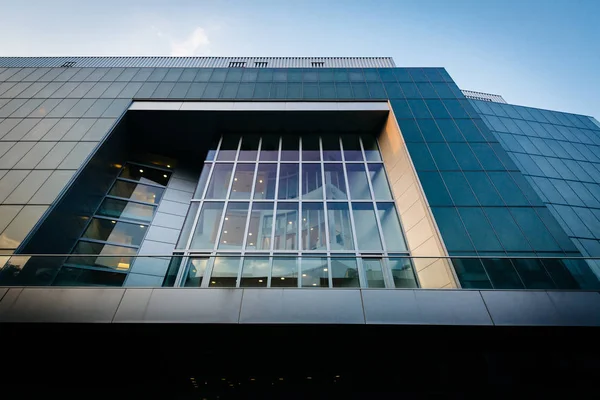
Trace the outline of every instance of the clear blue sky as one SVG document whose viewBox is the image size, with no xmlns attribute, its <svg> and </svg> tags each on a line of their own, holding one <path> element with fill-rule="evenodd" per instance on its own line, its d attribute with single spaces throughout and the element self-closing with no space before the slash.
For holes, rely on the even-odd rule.
<svg viewBox="0 0 600 400">
<path fill-rule="evenodd" d="M 600 0 L 293 0 L 105 0 L 101 1 L 71 0 L 0 0 L 0 56 L 67 55 L 191 55 L 238 56 L 392 56 L 398 66 L 444 66 L 461 88 L 501 94 L 511 103 L 592 115 L 600 120 Z"/>
</svg>

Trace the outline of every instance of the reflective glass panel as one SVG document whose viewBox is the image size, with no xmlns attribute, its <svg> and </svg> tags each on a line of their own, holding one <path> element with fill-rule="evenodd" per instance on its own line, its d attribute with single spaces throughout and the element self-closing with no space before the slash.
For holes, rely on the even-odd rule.
<svg viewBox="0 0 600 400">
<path fill-rule="evenodd" d="M 275 226 L 274 250 L 296 250 L 298 245 L 298 203 L 278 203 L 277 208 Z"/>
<path fill-rule="evenodd" d="M 341 137 L 344 150 L 344 157 L 346 161 L 362 161 L 363 159 L 361 147 L 359 137 L 355 135 L 345 135 Z"/>
<path fill-rule="evenodd" d="M 109 195 L 130 199 L 150 203 L 158 203 L 163 195 L 164 189 L 162 188 L 118 180 L 110 190 Z"/>
<path fill-rule="evenodd" d="M 328 275 L 329 277 L 327 262 L 327 258 L 323 257 L 303 257 L 301 261 L 302 287 L 329 287 L 329 282 Z"/>
<path fill-rule="evenodd" d="M 375 217 L 375 213 L 372 204 L 368 203 L 352 203 L 353 213 L 355 225 L 356 227 L 360 227 L 356 233 L 359 250 L 368 251 L 381 251 L 382 247 L 378 228 Z"/>
<path fill-rule="evenodd" d="M 71 264 L 102 267 L 125 271 L 129 269 L 132 261 L 137 252 L 137 249 L 92 242 L 79 241 L 73 251 L 73 255 L 67 259 L 67 263 Z M 77 256 L 77 254 L 84 254 L 87 256 Z"/>
<path fill-rule="evenodd" d="M 209 174 L 212 166 L 212 164 L 204 164 L 201 173 L 193 198 L 197 199 L 202 197 L 204 193 L 208 179 Z"/>
<path fill-rule="evenodd" d="M 320 161 L 320 151 L 319 136 L 302 136 L 302 161 Z"/>
<path fill-rule="evenodd" d="M 371 181 L 373 188 L 374 195 L 376 200 L 391 200 L 392 198 L 385 171 L 383 164 L 368 164 L 368 168 Z"/>
<path fill-rule="evenodd" d="M 253 203 L 248 230 L 246 246 L 246 250 L 270 250 L 271 244 L 271 238 L 273 222 L 273 212 L 274 204 L 269 202 L 265 203 L 261 202 L 259 203 Z"/>
<path fill-rule="evenodd" d="M 260 154 L 260 161 L 278 161 L 279 143 L 279 136 L 271 135 L 266 135 L 262 137 L 261 149 Z"/>
<path fill-rule="evenodd" d="M 205 202 L 200 213 L 192 241 L 190 247 L 193 249 L 213 249 L 215 244 L 224 204 L 221 202 Z"/>
<path fill-rule="evenodd" d="M 255 161 L 258 155 L 259 137 L 252 135 L 243 136 L 238 161 Z"/>
<path fill-rule="evenodd" d="M 390 258 L 388 261 L 394 284 L 396 288 L 415 288 L 418 286 L 416 280 L 414 272 L 411 263 L 410 259 L 406 258 Z"/>
<path fill-rule="evenodd" d="M 346 166 L 348 177 L 348 182 L 350 189 L 351 198 L 354 200 L 367 200 L 371 199 L 370 191 L 368 183 L 364 164 L 346 164 Z"/>
<path fill-rule="evenodd" d="M 144 224 L 135 224 L 120 222 L 113 220 L 93 218 L 87 228 L 83 235 L 84 238 L 106 241 L 118 244 L 139 246 L 144 236 L 148 226 Z"/>
<path fill-rule="evenodd" d="M 199 203 L 193 201 L 190 205 L 189 209 L 185 218 L 185 221 L 180 233 L 176 247 L 177 249 L 186 248 L 187 244 L 196 215 L 199 207 Z"/>
<path fill-rule="evenodd" d="M 349 207 L 347 203 L 330 203 L 327 204 L 328 210 L 330 248 L 332 251 L 339 250 L 354 250 L 353 236 L 351 227 Z"/>
<path fill-rule="evenodd" d="M 322 203 L 302 203 L 302 246 L 303 250 L 322 250 L 326 248 L 325 220 L 324 208 Z"/>
<path fill-rule="evenodd" d="M 233 164 L 214 164 L 212 176 L 205 195 L 205 199 L 225 199 L 231 178 L 233 166 Z"/>
<path fill-rule="evenodd" d="M 512 262 L 516 269 L 524 284 L 526 289 L 552 289 L 556 287 L 539 259 L 512 259 Z"/>
<path fill-rule="evenodd" d="M 367 161 L 381 161 L 381 158 L 376 138 L 373 136 L 365 136 L 367 135 L 361 137 L 364 148 L 365 154 Z"/>
<path fill-rule="evenodd" d="M 219 242 L 218 249 L 224 249 L 235 250 L 239 249 L 241 250 L 243 242 L 249 205 L 248 203 L 244 203 L 230 202 L 227 207 L 223 224 L 222 232 Z"/>
<path fill-rule="evenodd" d="M 323 153 L 323 157 L 324 161 L 340 161 L 342 160 L 339 140 L 339 136 L 327 135 L 322 137 Z"/>
<path fill-rule="evenodd" d="M 297 257 L 274 257 L 273 260 L 271 282 L 271 287 L 298 287 L 298 261 Z"/>
<path fill-rule="evenodd" d="M 374 258 L 363 258 L 362 261 L 365 274 L 367 281 L 367 287 L 372 288 L 385 288 L 385 282 L 382 267 L 382 260 Z"/>
<path fill-rule="evenodd" d="M 386 249 L 389 251 L 407 251 L 406 246 L 402 232 L 400 222 L 394 203 L 377 203 L 378 212 L 383 233 L 384 240 L 386 244 Z"/>
<path fill-rule="evenodd" d="M 281 157 L 281 161 L 298 161 L 299 157 L 299 141 L 298 137 L 283 136 L 282 138 Z"/>
<path fill-rule="evenodd" d="M 299 175 L 299 164 L 281 164 L 280 167 L 279 178 L 278 182 L 279 186 L 278 191 L 278 199 L 298 199 L 299 181 L 298 182 Z"/>
<path fill-rule="evenodd" d="M 303 163 L 302 166 L 302 200 L 318 200 L 323 199 L 322 174 L 321 168 L 321 164 L 307 164 Z"/>
<path fill-rule="evenodd" d="M 243 262 L 241 282 L 240 283 L 240 287 L 266 287 L 268 278 L 269 266 L 269 257 L 245 257 Z"/>
<path fill-rule="evenodd" d="M 146 205 L 137 203 L 114 199 L 110 198 L 106 198 L 101 205 L 97 213 L 97 214 L 114 218 L 123 218 L 143 222 L 150 222 L 154 215 L 156 208 L 155 206 Z"/>
<path fill-rule="evenodd" d="M 277 169 L 277 164 L 259 164 L 256 176 L 256 180 L 254 194 L 254 199 L 275 199 L 275 192 Z"/>
<path fill-rule="evenodd" d="M 238 163 L 235 170 L 230 197 L 232 199 L 250 199 L 253 181 L 254 176 L 255 164 L 240 164 Z"/>
<path fill-rule="evenodd" d="M 202 283 L 204 274 L 208 263 L 209 258 L 196 258 L 188 260 L 188 268 L 186 278 L 183 286 L 188 287 L 200 287 Z"/>
<path fill-rule="evenodd" d="M 360 287 L 360 283 L 359 278 L 356 259 L 350 258 L 331 258 L 332 280 L 333 287 Z"/>
<path fill-rule="evenodd" d="M 483 264 L 490 278 L 495 289 L 523 289 L 524 287 L 522 282 L 509 259 L 482 259 Z"/>
<path fill-rule="evenodd" d="M 159 184 L 165 186 L 167 185 L 171 172 L 159 170 L 151 168 L 135 165 L 129 164 L 124 167 L 119 176 L 123 178 L 134 180 L 144 183 Z"/>
<path fill-rule="evenodd" d="M 231 161 L 235 160 L 236 155 L 239 143 L 239 136 L 231 135 L 227 135 L 223 137 L 221 145 L 217 156 L 217 160 L 222 161 Z"/>
<path fill-rule="evenodd" d="M 210 287 L 236 287 L 237 278 L 239 269 L 240 257 L 215 257 L 214 263 L 209 284 Z"/>
<path fill-rule="evenodd" d="M 345 180 L 343 168 L 342 164 L 324 164 L 325 179 L 326 193 L 326 198 L 336 200 L 347 199 L 347 193 Z"/>
</svg>

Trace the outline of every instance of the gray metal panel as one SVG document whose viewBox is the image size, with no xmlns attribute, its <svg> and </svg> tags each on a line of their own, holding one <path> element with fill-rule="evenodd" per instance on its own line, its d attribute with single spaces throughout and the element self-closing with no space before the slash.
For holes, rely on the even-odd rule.
<svg viewBox="0 0 600 400">
<path fill-rule="evenodd" d="M 423 318 L 418 308 L 417 302 L 414 290 L 363 290 L 362 295 L 366 324 L 419 324 L 423 323 Z"/>
<path fill-rule="evenodd" d="M 147 308 L 153 289 L 126 289 L 124 295 L 112 322 L 138 322 L 143 320 L 146 312 Z"/>
<path fill-rule="evenodd" d="M 0 288 L 0 301 L 2 301 L 2 299 L 7 292 L 8 292 L 8 288 Z"/>
<path fill-rule="evenodd" d="M 2 321 L 3 317 L 11 308 L 21 293 L 23 289 L 21 288 L 8 288 L 8 291 L 4 295 L 0 301 L 0 321 Z"/>
<path fill-rule="evenodd" d="M 361 299 L 360 290 L 344 289 L 337 290 L 333 289 L 272 289 L 267 290 L 261 289 L 244 289 L 240 319 L 240 323 L 304 323 L 347 324 L 365 324 Z"/>
<path fill-rule="evenodd" d="M 415 294 L 418 306 L 426 324 L 454 325 L 492 325 L 492 321 L 481 296 L 478 291 L 444 290 L 416 290 Z"/>
<path fill-rule="evenodd" d="M 481 291 L 482 296 L 495 325 L 524 325 L 531 326 L 540 325 L 544 326 L 553 325 L 562 325 L 562 319 L 546 291 L 518 291 Z"/>
<path fill-rule="evenodd" d="M 178 216 L 185 217 L 189 208 L 189 204 L 180 203 L 167 200 L 162 200 L 159 206 L 157 211 L 163 213 L 178 215 Z"/>
<path fill-rule="evenodd" d="M 184 217 L 179 216 L 171 214 L 167 214 L 159 212 L 157 212 L 152 222 L 152 225 L 160 226 L 175 229 L 180 229 L 183 225 L 184 221 Z"/>
<path fill-rule="evenodd" d="M 235 289 L 179 289 L 163 288 L 153 290 L 144 319 L 145 322 L 192 323 L 237 323 L 238 321 L 243 291 Z"/>
<path fill-rule="evenodd" d="M 124 293 L 124 289 L 71 288 L 67 289 L 57 288 L 25 288 L 7 310 L 0 312 L 0 322 L 86 322 L 90 323 L 97 322 L 111 322 L 117 310 L 119 304 Z"/>
<path fill-rule="evenodd" d="M 169 254 L 173 252 L 175 248 L 175 244 L 172 244 L 147 240 L 144 240 L 139 250 L 139 256 L 150 255 L 164 255 Z"/>
<path fill-rule="evenodd" d="M 162 280 L 162 278 L 166 273 L 171 258 L 144 257 L 137 257 L 133 264 L 131 269 L 131 273 L 150 275 L 160 276 Z M 161 286 L 162 282 L 157 285 Z"/>
<path fill-rule="evenodd" d="M 548 294 L 553 304 L 560 316 L 563 325 L 586 326 L 594 325 L 595 326 L 600 326 L 600 294 L 596 292 L 559 292 L 549 291 Z"/>
<path fill-rule="evenodd" d="M 149 240 L 162 242 L 167 243 L 176 244 L 178 237 L 180 233 L 180 230 L 156 226 L 151 226 L 144 240 Z"/>
<path fill-rule="evenodd" d="M 245 62 L 246 67 L 255 67 L 255 62 L 267 62 L 267 68 L 313 68 L 313 62 L 323 62 L 323 68 L 343 68 L 354 67 L 377 68 L 392 68 L 396 65 L 391 57 L 0 57 L 0 67 L 59 67 L 68 62 L 74 63 L 73 67 L 193 67 L 218 68 L 229 67 L 231 62 Z"/>
</svg>

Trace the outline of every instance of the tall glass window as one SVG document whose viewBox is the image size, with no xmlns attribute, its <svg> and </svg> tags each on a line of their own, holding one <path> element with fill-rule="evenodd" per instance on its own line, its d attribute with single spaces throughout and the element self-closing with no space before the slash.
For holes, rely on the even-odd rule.
<svg viewBox="0 0 600 400">
<path fill-rule="evenodd" d="M 358 287 L 372 288 L 416 287 L 417 283 L 406 245 L 401 224 L 376 138 L 365 134 L 347 135 L 310 133 L 305 135 L 273 134 L 242 136 L 226 135 L 216 141 L 207 158 L 184 226 L 188 233 L 178 242 L 177 251 L 192 260 L 178 285 L 209 287 Z M 137 185 L 112 201 L 122 201 L 144 183 L 132 169 L 126 183 Z M 132 208 L 128 214 L 136 215 L 142 226 L 143 217 L 153 210 Z M 118 204 L 106 204 L 106 217 L 123 212 Z M 115 243 L 126 246 L 129 238 Z M 160 186 L 147 184 L 153 190 Z M 147 179 L 161 179 L 151 175 Z"/>
</svg>

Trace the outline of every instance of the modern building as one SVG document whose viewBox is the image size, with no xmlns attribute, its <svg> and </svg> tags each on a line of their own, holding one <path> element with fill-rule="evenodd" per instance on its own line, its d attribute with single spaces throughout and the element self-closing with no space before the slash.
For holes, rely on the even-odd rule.
<svg viewBox="0 0 600 400">
<path fill-rule="evenodd" d="M 235 378 L 221 377 L 227 369 L 210 350 L 211 337 L 220 347 L 233 335 L 268 352 L 269 342 L 305 357 L 301 372 L 279 377 L 268 367 L 261 378 L 275 386 L 306 373 L 309 362 L 302 343 L 313 350 L 320 364 L 329 345 L 357 346 L 359 362 L 378 361 L 368 348 L 399 335 L 436 355 L 435 363 L 447 365 L 440 375 L 452 381 L 457 365 L 446 361 L 453 353 L 434 337 L 441 335 L 460 343 L 478 337 L 502 339 L 503 330 L 487 331 L 478 326 L 505 325 L 526 336 L 518 325 L 597 326 L 600 322 L 600 232 L 600 123 L 593 117 L 507 104 L 501 96 L 460 89 L 444 68 L 397 68 L 391 58 L 78 57 L 43 57 L 39 58 L 0 58 L 0 299 L 0 320 L 17 332 L 28 331 L 21 322 L 73 322 L 88 335 L 147 335 L 161 322 L 160 334 L 176 348 L 180 339 L 197 334 L 201 353 L 220 368 L 193 375 L 185 383 L 193 391 L 204 385 L 237 385 L 260 376 L 240 367 Z M 459 361 L 474 373 L 489 360 L 491 349 L 470 353 L 476 362 Z M 334 363 L 316 379 L 324 379 L 343 366 Z M 260 352 L 246 348 L 240 354 L 260 357 Z M 68 333 L 53 331 L 47 335 L 61 340 Z M 156 334 L 146 349 L 162 345 Z M 341 348 L 331 351 L 346 361 L 347 354 Z M 364 375 L 393 378 L 389 371 Z M 355 345 L 348 335 L 366 339 Z M 455 324 L 462 331 L 441 330 Z M 109 322 L 92 328 L 89 322 Z"/>
</svg>

